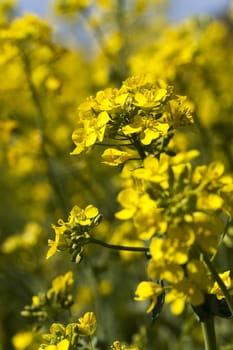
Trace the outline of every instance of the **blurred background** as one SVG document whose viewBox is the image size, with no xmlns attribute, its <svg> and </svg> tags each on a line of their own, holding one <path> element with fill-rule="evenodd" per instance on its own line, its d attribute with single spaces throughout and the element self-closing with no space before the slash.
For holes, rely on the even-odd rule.
<svg viewBox="0 0 233 350">
<path fill-rule="evenodd" d="M 57 254 L 49 260 L 45 259 L 49 238 L 55 238 L 51 227 L 60 217 L 65 221 L 73 205 L 84 207 L 90 203 L 98 207 L 104 218 L 96 233 L 98 238 L 114 244 L 140 244 L 132 227 L 116 220 L 114 214 L 119 208 L 116 197 L 122 185 L 119 179 L 119 169 L 101 165 L 100 155 L 103 150 L 97 147 L 90 153 L 77 157 L 69 155 L 74 148 L 72 133 L 76 126 L 77 106 L 89 96 L 106 87 L 119 87 L 128 76 L 150 72 L 158 79 L 165 79 L 175 87 L 177 94 L 187 95 L 195 107 L 195 118 L 197 130 L 193 132 L 182 130 L 177 134 L 176 147 L 180 150 L 196 148 L 201 151 L 200 162 L 205 163 L 220 159 L 229 173 L 233 171 L 232 79 L 233 73 L 233 16 L 229 1 L 222 0 L 186 1 L 133 0 L 53 1 L 18 1 L 15 6 L 11 0 L 1 0 L 0 5 L 0 72 L 1 76 L 0 99 L 1 110 L 0 121 L 0 283 L 0 350 L 36 350 L 42 341 L 32 329 L 37 329 L 37 318 L 29 319 L 21 316 L 20 312 L 32 302 L 32 296 L 45 291 L 50 287 L 52 279 L 71 270 L 75 275 L 73 317 L 77 319 L 83 312 L 92 310 L 96 313 L 98 322 L 97 335 L 102 349 L 107 349 L 115 339 L 125 340 L 143 350 L 158 349 L 203 349 L 203 340 L 199 324 L 188 307 L 183 315 L 175 317 L 166 306 L 159 319 L 152 328 L 150 316 L 145 313 L 145 306 L 132 300 L 137 283 L 146 278 L 146 256 L 117 253 L 94 247 L 87 248 L 83 262 L 79 265 L 72 263 L 68 254 Z M 216 260 L 220 271 L 233 266 L 233 231 L 230 227 Z M 220 350 L 233 345 L 232 327 L 226 319 L 216 319 Z M 55 321 L 66 322 L 68 316 L 63 314 Z M 38 16 L 26 16 L 26 12 L 33 12 Z M 46 323 L 44 332 L 49 331 Z"/>
<path fill-rule="evenodd" d="M 229 11 L 230 4 L 231 0 L 199 0 L 195 1 L 175 0 L 170 0 L 168 6 L 168 15 L 171 20 L 176 22 L 184 19 L 187 17 L 192 16 L 209 15 L 218 16 L 225 13 Z M 35 12 L 42 16 L 49 16 L 52 0 L 40 0 L 40 2 L 37 2 L 29 0 L 21 0 L 19 2 L 20 12 L 22 13 L 30 11 Z"/>
</svg>

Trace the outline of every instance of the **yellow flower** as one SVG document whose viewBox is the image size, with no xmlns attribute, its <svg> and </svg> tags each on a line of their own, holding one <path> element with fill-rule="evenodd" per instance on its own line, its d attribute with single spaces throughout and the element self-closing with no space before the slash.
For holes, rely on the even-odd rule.
<svg viewBox="0 0 233 350">
<path fill-rule="evenodd" d="M 8 34 L 6 31 L 6 35 L 9 39 L 18 40 L 25 40 L 46 41 L 50 38 L 49 37 L 51 31 L 47 23 L 36 16 L 32 14 L 28 14 L 21 18 L 16 18 L 12 23 L 9 29 Z"/>
<path fill-rule="evenodd" d="M 195 238 L 194 231 L 185 225 L 180 225 L 176 226 L 175 224 L 173 225 L 169 225 L 167 229 L 166 235 L 164 238 L 156 237 L 153 238 L 150 245 L 150 249 L 153 259 L 160 259 L 160 255 L 163 256 L 163 261 L 170 262 L 182 265 L 187 262 L 189 249 L 194 242 Z"/>
<path fill-rule="evenodd" d="M 215 184 L 217 184 L 216 180 L 217 181 L 220 179 L 224 172 L 224 166 L 221 162 L 217 161 L 209 164 L 208 166 L 204 165 L 196 167 L 193 173 L 193 175 L 192 179 L 194 183 L 203 184 L 201 185 L 206 185 L 210 183 Z"/>
<path fill-rule="evenodd" d="M 139 115 L 136 115 L 131 123 L 123 127 L 122 130 L 125 135 L 130 135 L 136 133 L 140 133 L 140 139 L 142 143 L 142 144 L 147 145 L 151 144 L 152 141 L 162 136 L 167 134 L 169 128 L 169 124 L 164 122 L 164 123 L 159 122 L 155 121 L 153 117 L 149 117 L 149 116 L 144 117 Z"/>
<path fill-rule="evenodd" d="M 12 339 L 12 342 L 14 346 L 15 350 L 21 350 L 28 349 L 31 344 L 32 346 L 33 338 L 33 333 L 31 332 L 21 332 L 16 334 L 15 334 Z"/>
<path fill-rule="evenodd" d="M 73 140 L 76 146 L 75 150 L 70 154 L 77 154 L 81 153 L 84 149 L 94 145 L 96 141 L 102 142 L 103 140 L 106 127 L 107 123 L 110 119 L 108 113 L 105 111 L 101 112 L 100 112 L 98 116 L 93 115 L 93 117 L 91 120 L 85 119 L 78 124 L 78 128 L 73 132 L 72 137 Z"/>
<path fill-rule="evenodd" d="M 48 259 L 54 255 L 57 251 L 64 250 L 68 247 L 70 243 L 68 237 L 64 235 L 64 231 L 65 232 L 67 228 L 65 223 L 61 220 L 59 220 L 58 223 L 62 225 L 60 226 L 56 226 L 52 224 L 52 227 L 55 232 L 55 239 L 54 241 L 50 239 L 48 241 L 49 249 L 46 255 L 46 259 Z"/>
<path fill-rule="evenodd" d="M 40 305 L 40 300 L 39 296 L 33 296 L 32 299 L 32 305 L 36 307 Z"/>
<path fill-rule="evenodd" d="M 218 245 L 219 238 L 224 229 L 224 223 L 222 219 L 217 216 L 209 215 L 205 213 L 198 211 L 193 213 L 192 218 L 193 216 L 192 229 L 194 230 L 195 234 L 195 240 L 197 244 L 201 246 L 202 249 L 212 254 L 216 252 Z"/>
<path fill-rule="evenodd" d="M 148 274 L 150 278 L 155 279 L 165 279 L 170 283 L 175 284 L 183 280 L 185 273 L 183 265 L 187 263 L 189 258 L 189 250 L 193 243 L 194 243 L 195 237 L 194 231 L 184 224 L 177 226 L 174 224 L 168 226 L 166 232 L 163 236 L 159 237 L 155 237 L 151 240 L 150 247 L 151 258 L 148 265 Z"/>
<path fill-rule="evenodd" d="M 62 275 L 55 278 L 52 282 L 52 286 L 49 290 L 47 294 L 56 293 L 65 294 L 69 291 L 70 291 L 73 286 L 74 280 L 72 271 L 68 271 L 65 275 Z"/>
<path fill-rule="evenodd" d="M 219 274 L 219 276 L 222 280 L 226 287 L 229 291 L 232 296 L 233 294 L 233 280 L 230 275 L 232 271 L 228 270 L 224 272 Z M 215 294 L 218 299 L 220 300 L 224 298 L 225 297 L 221 289 L 216 281 L 215 281 L 213 286 L 212 287 L 210 291 L 211 294 Z"/>
<path fill-rule="evenodd" d="M 124 208 L 115 214 L 116 218 L 123 220 L 127 220 L 132 218 L 134 224 L 137 230 L 140 239 L 146 240 L 150 238 L 156 231 L 160 233 L 165 233 L 167 226 L 166 222 L 162 218 L 162 209 L 157 207 L 157 203 L 153 200 L 152 200 L 148 194 L 132 189 L 134 188 L 129 188 L 124 190 L 119 193 L 117 199 Z"/>
<path fill-rule="evenodd" d="M 153 141 L 160 137 L 165 135 L 168 133 L 169 125 L 168 123 L 156 123 L 152 120 L 146 120 L 143 129 L 140 135 L 140 137 L 142 144 L 147 145 L 151 144 L 152 142 Z"/>
<path fill-rule="evenodd" d="M 49 345 L 44 349 L 47 350 L 68 350 L 69 348 L 70 343 L 68 339 L 64 339 L 55 345 Z"/>
<path fill-rule="evenodd" d="M 222 209 L 224 201 L 223 200 L 219 195 L 212 193 L 209 194 L 204 192 L 201 192 L 199 196 L 198 194 L 196 206 L 198 210 L 202 211 L 203 210 L 213 210 L 213 211 L 217 210 Z"/>
<path fill-rule="evenodd" d="M 166 303 L 170 304 L 171 312 L 175 315 L 179 315 L 183 312 L 185 305 L 186 301 L 186 297 L 184 293 L 183 292 L 173 288 L 167 291 L 169 292 L 166 295 Z"/>
<path fill-rule="evenodd" d="M 202 290 L 207 290 L 209 285 L 210 285 L 210 280 L 208 276 L 208 272 L 206 266 L 200 261 L 196 259 L 190 259 L 186 267 L 188 278 L 197 284 L 198 286 L 202 288 Z"/>
<path fill-rule="evenodd" d="M 143 128 L 143 124 L 142 119 L 140 116 L 136 115 L 131 123 L 127 125 L 122 128 L 124 134 L 126 135 L 130 135 L 136 133 L 141 132 Z"/>
<path fill-rule="evenodd" d="M 192 115 L 193 107 L 193 105 L 187 100 L 186 96 L 177 96 L 177 98 L 173 99 L 168 102 L 169 107 L 168 111 L 165 111 L 163 115 L 162 120 L 166 121 L 170 126 L 170 127 L 175 128 L 187 126 L 194 123 Z"/>
<path fill-rule="evenodd" d="M 123 190 L 118 194 L 117 199 L 119 203 L 125 208 L 115 214 L 116 218 L 120 219 L 121 220 L 126 220 L 132 218 L 134 214 L 137 210 L 137 204 L 139 200 L 140 196 L 140 192 L 130 188 L 128 189 Z"/>
<path fill-rule="evenodd" d="M 119 341 L 113 341 L 115 342 L 111 345 L 111 349 L 114 350 L 122 350 L 122 347 Z"/>
<path fill-rule="evenodd" d="M 134 153 L 132 152 L 121 151 L 117 149 L 111 148 L 109 148 L 105 150 L 101 157 L 103 158 L 103 163 L 112 166 L 117 166 L 123 163 L 127 160 L 133 157 Z"/>
<path fill-rule="evenodd" d="M 133 176 L 139 179 L 143 179 L 149 181 L 160 184 L 163 188 L 167 188 L 168 186 L 168 172 L 167 172 L 169 164 L 169 157 L 163 154 L 162 154 L 159 161 L 157 158 L 150 156 L 144 159 L 144 163 L 142 168 L 135 169 L 133 173 Z"/>
<path fill-rule="evenodd" d="M 154 74 L 143 74 L 141 75 L 137 75 L 126 79 L 123 83 L 122 88 L 123 90 L 133 92 L 138 90 L 139 88 L 147 86 L 151 86 L 154 82 L 155 78 L 153 75 Z"/>
<path fill-rule="evenodd" d="M 186 275 L 182 279 L 171 285 L 171 288 L 168 288 L 168 292 L 166 295 L 166 303 L 171 304 L 171 310 L 175 315 L 182 314 L 186 302 L 188 302 L 195 306 L 199 305 L 203 303 L 205 299 L 205 293 L 207 293 L 210 285 L 210 279 L 209 279 L 205 265 L 200 261 L 195 259 L 191 259 L 186 266 Z"/>
<path fill-rule="evenodd" d="M 114 102 L 115 105 L 120 105 L 118 106 L 124 107 L 125 104 L 129 95 L 128 93 L 121 93 L 115 97 Z"/>
<path fill-rule="evenodd" d="M 163 88 L 164 89 L 161 88 L 159 89 L 145 90 L 144 93 L 140 92 L 136 92 L 135 96 L 134 97 L 134 105 L 135 105 L 142 108 L 150 109 L 154 107 L 158 106 L 164 101 L 167 96 L 167 89 Z"/>
<path fill-rule="evenodd" d="M 96 106 L 95 110 L 106 111 L 109 113 L 113 108 L 114 107 L 113 104 L 112 97 L 116 97 L 115 96 L 117 90 L 113 90 L 113 89 L 108 88 L 103 91 L 98 91 L 96 94 L 95 98 Z"/>
<path fill-rule="evenodd" d="M 179 152 L 178 154 L 171 158 L 171 164 L 174 165 L 184 164 L 189 162 L 193 159 L 199 156 L 200 154 L 200 152 L 198 150 L 194 149 L 189 151 Z"/>
<path fill-rule="evenodd" d="M 89 336 L 93 334 L 95 332 L 96 328 L 96 318 L 94 313 L 92 312 L 86 312 L 83 317 L 80 317 L 78 321 L 78 325 L 79 331 L 81 336 Z"/>
<path fill-rule="evenodd" d="M 97 216 L 99 212 L 97 208 L 96 207 L 92 205 L 88 205 L 85 209 L 82 209 L 77 206 L 74 206 L 71 211 L 70 214 L 68 221 L 68 224 L 72 227 L 76 225 L 77 224 L 79 224 L 83 226 L 88 225 L 90 225 L 93 219 Z"/>
<path fill-rule="evenodd" d="M 163 217 L 162 213 L 162 209 L 157 207 L 156 201 L 152 200 L 146 192 L 140 198 L 138 205 L 137 210 L 133 218 L 133 221 L 138 233 L 140 239 L 146 240 L 151 238 L 156 232 L 160 234 L 164 234 L 167 228 L 167 224 Z"/>
<path fill-rule="evenodd" d="M 173 285 L 166 295 L 166 303 L 172 304 L 171 305 L 171 310 L 173 314 L 178 315 L 182 313 L 184 309 L 185 305 L 187 301 L 191 303 L 192 305 L 196 306 L 202 304 L 204 301 L 204 292 L 194 281 L 187 279 L 189 278 L 184 278 L 184 279 Z"/>
<path fill-rule="evenodd" d="M 79 261 L 83 248 L 84 244 L 88 241 L 90 237 L 89 232 L 93 226 L 99 225 L 101 215 L 96 207 L 92 205 L 88 205 L 85 209 L 82 209 L 76 205 L 72 208 L 67 223 L 60 219 L 58 221 L 59 226 L 51 225 L 55 232 L 55 241 L 49 239 L 48 243 L 50 247 L 47 253 L 46 257 L 47 259 L 54 255 L 58 251 L 63 251 L 69 249 L 69 251 L 72 255 L 72 261 L 80 262 Z M 85 230 L 82 228 L 85 227 Z"/>
<path fill-rule="evenodd" d="M 163 288 L 160 284 L 153 282 L 146 281 L 142 281 L 137 287 L 135 294 L 136 295 L 134 299 L 138 301 L 141 301 L 150 300 L 151 303 L 148 309 L 147 308 L 147 313 L 151 312 L 155 306 L 156 305 L 158 296 L 163 293 L 164 289 Z"/>
<path fill-rule="evenodd" d="M 57 252 L 59 243 L 60 241 L 60 229 L 59 231 L 55 225 L 52 225 L 52 226 L 55 230 L 55 239 L 54 241 L 50 239 L 48 240 L 48 244 L 50 248 L 49 249 L 46 255 L 46 259 L 49 259 L 51 257 Z"/>
</svg>

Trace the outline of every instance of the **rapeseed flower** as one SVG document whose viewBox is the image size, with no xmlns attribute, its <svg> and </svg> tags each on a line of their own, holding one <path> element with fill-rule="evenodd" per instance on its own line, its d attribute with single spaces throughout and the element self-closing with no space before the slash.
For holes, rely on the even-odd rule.
<svg viewBox="0 0 233 350">
<path fill-rule="evenodd" d="M 164 289 L 163 288 L 160 284 L 153 282 L 147 281 L 143 281 L 141 282 L 140 282 L 136 289 L 135 294 L 136 295 L 134 299 L 137 301 L 143 301 L 148 300 L 150 301 L 150 305 L 147 310 L 148 313 L 152 311 L 155 306 L 156 305 L 158 296 L 163 293 Z"/>
</svg>

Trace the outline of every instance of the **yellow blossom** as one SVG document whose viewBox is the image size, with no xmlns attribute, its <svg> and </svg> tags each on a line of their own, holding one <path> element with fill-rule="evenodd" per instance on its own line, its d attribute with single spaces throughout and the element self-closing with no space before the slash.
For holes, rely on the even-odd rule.
<svg viewBox="0 0 233 350">
<path fill-rule="evenodd" d="M 215 253 L 218 245 L 219 236 L 220 236 L 224 229 L 224 224 L 222 220 L 222 219 L 217 216 L 208 215 L 208 214 L 201 212 L 198 211 L 193 213 L 193 220 L 192 227 L 195 233 L 195 239 L 197 244 L 201 246 L 203 250 L 207 251 L 213 254 Z"/>
<path fill-rule="evenodd" d="M 91 120 L 86 119 L 81 122 L 78 127 L 73 133 L 72 137 L 75 144 L 76 144 L 76 148 L 74 150 L 71 154 L 77 154 L 81 153 L 84 149 L 89 147 L 95 144 L 96 141 L 102 142 L 103 140 L 107 122 L 109 121 L 109 117 L 108 112 L 104 111 L 99 113 L 99 115 Z"/>
<path fill-rule="evenodd" d="M 137 209 L 137 204 L 139 200 L 140 196 L 140 192 L 130 188 L 122 191 L 118 194 L 117 199 L 122 205 L 124 209 L 123 209 L 115 214 L 116 218 L 120 219 L 121 220 L 126 220 L 133 217 L 133 216 Z"/>
<path fill-rule="evenodd" d="M 103 163 L 112 166 L 117 166 L 123 163 L 127 160 L 131 158 L 134 154 L 133 152 L 121 151 L 117 149 L 111 148 L 107 148 L 102 155 L 103 161 Z"/>
<path fill-rule="evenodd" d="M 58 343 L 55 345 L 50 345 L 46 346 L 45 350 L 68 350 L 69 348 L 70 343 L 68 339 L 64 339 L 62 340 Z"/>
<path fill-rule="evenodd" d="M 220 272 L 219 276 L 225 285 L 226 287 L 229 291 L 232 296 L 233 294 L 233 280 L 231 277 L 231 272 L 232 271 L 228 270 L 221 273 Z M 220 287 L 219 288 L 218 282 L 215 281 L 214 284 L 210 290 L 211 295 L 212 294 L 215 294 L 218 299 L 220 300 L 224 298 L 226 298 L 225 297 Z"/>
<path fill-rule="evenodd" d="M 96 328 L 96 318 L 94 313 L 92 312 L 86 312 L 83 317 L 80 317 L 78 321 L 78 326 L 80 334 L 80 335 L 85 336 L 89 336 L 93 334 L 95 332 Z"/>
<path fill-rule="evenodd" d="M 53 240 L 49 239 L 48 242 L 49 247 L 50 247 L 46 255 L 46 259 L 48 259 L 53 256 L 56 252 L 56 251 L 65 249 L 68 245 L 69 243 L 67 237 L 66 238 L 63 234 L 66 228 L 63 226 L 59 227 L 54 225 L 52 225 L 53 230 L 54 228 L 55 234 L 55 240 Z"/>
<path fill-rule="evenodd" d="M 137 114 L 134 118 L 133 122 L 123 127 L 122 130 L 125 135 L 130 135 L 136 133 L 140 133 L 140 137 L 141 141 L 144 145 L 149 145 L 154 140 L 162 136 L 167 134 L 169 128 L 169 124 L 167 123 L 162 123 L 154 121 L 154 119 L 148 116 L 146 117 L 142 117 L 138 115 Z"/>
<path fill-rule="evenodd" d="M 33 333 L 31 332 L 21 332 L 16 334 L 15 334 L 12 339 L 12 343 L 13 343 L 15 349 L 18 350 L 24 350 L 28 348 L 32 343 L 33 339 Z"/>
<path fill-rule="evenodd" d="M 139 179 L 143 179 L 151 182 L 160 184 L 163 188 L 167 188 L 168 186 L 168 172 L 167 172 L 169 164 L 168 158 L 166 155 L 162 154 L 159 161 L 158 159 L 151 156 L 148 157 L 144 159 L 144 163 L 142 168 L 135 169 L 133 173 L 133 176 Z"/>
<path fill-rule="evenodd" d="M 49 289 L 48 294 L 60 292 L 58 293 L 64 293 L 64 294 L 73 287 L 74 280 L 72 271 L 68 271 L 65 275 L 62 275 L 55 278 L 52 282 L 52 287 Z"/>
<path fill-rule="evenodd" d="M 207 292 L 210 282 L 207 276 L 207 272 L 201 262 L 197 260 L 192 260 L 188 263 L 187 268 L 188 272 L 188 276 L 179 281 L 171 286 L 171 289 L 168 289 L 168 292 L 166 296 L 166 303 L 171 304 L 171 310 L 173 314 L 178 315 L 182 313 L 186 302 L 188 302 L 195 306 L 201 305 L 205 299 L 205 293 Z"/>
<path fill-rule="evenodd" d="M 3 31 L 1 35 L 2 38 L 17 40 L 21 41 L 24 40 L 39 40 L 46 41 L 50 38 L 49 37 L 51 31 L 47 23 L 33 14 L 28 14 L 21 18 L 16 18 L 12 23 L 8 31 Z"/>
<path fill-rule="evenodd" d="M 211 193 L 209 194 L 204 193 L 206 192 L 202 192 L 198 197 L 196 206 L 198 210 L 217 210 L 222 209 L 224 201 L 219 195 Z"/>
<path fill-rule="evenodd" d="M 84 225 L 88 225 L 93 221 L 91 220 L 97 216 L 99 212 L 97 208 L 96 207 L 92 205 L 88 205 L 85 209 L 82 209 L 77 206 L 74 206 L 72 209 L 70 213 L 69 219 L 68 221 L 69 225 L 73 226 L 76 224 Z"/>
<path fill-rule="evenodd" d="M 139 92 L 136 93 L 134 97 L 134 103 L 136 106 L 148 109 L 158 106 L 164 101 L 167 95 L 167 90 L 163 88 L 164 89 L 161 88 L 157 89 L 153 89 L 149 91 L 145 91 L 145 93 Z"/>
<path fill-rule="evenodd" d="M 136 289 L 135 294 L 136 295 L 134 299 L 138 301 L 140 301 L 149 300 L 151 304 L 147 310 L 148 313 L 152 311 L 155 306 L 156 305 L 158 296 L 162 293 L 163 293 L 163 287 L 159 284 L 154 282 L 144 281 L 142 282 L 140 282 Z"/>
<path fill-rule="evenodd" d="M 36 307 L 40 305 L 40 298 L 37 296 L 33 296 L 32 299 L 32 305 Z"/>
</svg>

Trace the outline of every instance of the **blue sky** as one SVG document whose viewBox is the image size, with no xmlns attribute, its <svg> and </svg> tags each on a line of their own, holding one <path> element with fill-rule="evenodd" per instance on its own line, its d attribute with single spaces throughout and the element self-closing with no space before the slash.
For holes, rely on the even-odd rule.
<svg viewBox="0 0 233 350">
<path fill-rule="evenodd" d="M 200 14 L 213 15 L 221 10 L 221 9 L 226 11 L 228 9 L 230 0 L 170 0 L 170 6 L 171 18 L 175 21 L 179 21 L 190 15 L 202 15 Z M 41 16 L 45 16 L 48 8 L 48 4 L 51 3 L 51 0 L 19 0 L 20 7 L 23 12 L 35 12 Z"/>
<path fill-rule="evenodd" d="M 170 5 L 171 17 L 176 21 L 178 21 L 183 19 L 188 16 L 193 15 L 213 15 L 222 11 L 226 11 L 230 8 L 229 7 L 230 0 L 176 0 L 172 0 L 170 1 Z"/>
</svg>

